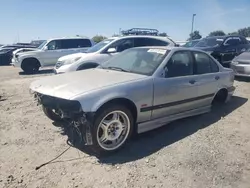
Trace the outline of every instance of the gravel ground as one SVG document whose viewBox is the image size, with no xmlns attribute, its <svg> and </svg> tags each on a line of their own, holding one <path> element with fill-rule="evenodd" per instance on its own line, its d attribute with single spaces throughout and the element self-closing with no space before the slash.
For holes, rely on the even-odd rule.
<svg viewBox="0 0 250 188">
<path fill-rule="evenodd" d="M 250 187 L 250 117 L 249 113 L 250 105 L 248 99 L 250 95 L 250 84 L 247 80 L 235 81 L 236 91 L 231 101 L 210 113 L 177 121 L 156 130 L 140 135 L 132 140 L 123 150 L 109 157 L 99 159 L 86 153 L 76 147 L 69 147 L 67 143 L 68 135 L 66 129 L 52 123 L 43 113 L 40 107 L 36 105 L 28 89 L 30 83 L 42 76 L 48 76 L 52 74 L 50 70 L 44 70 L 36 75 L 23 75 L 18 68 L 5 66 L 0 68 L 0 183 L 0 187 L 56 187 L 60 188 L 73 187 L 144 187 L 153 187 L 196 188 L 212 187 L 235 188 L 239 187 L 244 188 Z M 65 150 L 67 151 L 53 162 L 36 170 L 36 167 L 58 156 Z"/>
</svg>

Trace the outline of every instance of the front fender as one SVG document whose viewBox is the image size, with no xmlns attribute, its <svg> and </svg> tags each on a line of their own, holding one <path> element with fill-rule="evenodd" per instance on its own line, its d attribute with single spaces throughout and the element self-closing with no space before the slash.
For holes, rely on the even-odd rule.
<svg viewBox="0 0 250 188">
<path fill-rule="evenodd" d="M 96 112 L 101 106 L 110 101 L 114 99 L 121 98 L 127 99 L 133 102 L 134 102 L 129 95 L 128 95 L 124 92 L 114 92 L 116 93 L 108 92 L 110 93 L 102 94 L 93 94 L 90 96 L 77 97 L 75 100 L 77 100 L 81 103 L 82 109 L 85 112 Z"/>
</svg>

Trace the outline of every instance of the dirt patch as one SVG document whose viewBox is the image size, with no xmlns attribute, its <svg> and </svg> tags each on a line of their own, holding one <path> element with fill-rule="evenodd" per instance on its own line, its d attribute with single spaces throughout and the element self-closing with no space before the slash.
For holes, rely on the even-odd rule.
<svg viewBox="0 0 250 188">
<path fill-rule="evenodd" d="M 249 113 L 250 105 L 249 99 L 250 95 L 250 83 L 246 80 L 235 81 L 236 92 L 231 102 L 207 114 L 177 121 L 159 129 L 141 135 L 134 139 L 120 152 L 112 156 L 101 159 L 91 156 L 77 148 L 71 147 L 61 156 L 53 162 L 35 171 L 36 167 L 56 157 L 68 148 L 67 140 L 68 136 L 63 128 L 54 125 L 43 113 L 40 107 L 36 105 L 29 91 L 30 83 L 40 77 L 52 75 L 51 70 L 45 70 L 36 75 L 25 75 L 17 68 L 5 66 L 0 68 L 0 183 L 0 187 L 101 187 L 178 187 L 182 188 L 193 187 L 230 187 L 234 188 L 239 187 L 245 188 L 250 187 L 250 117 Z"/>
</svg>

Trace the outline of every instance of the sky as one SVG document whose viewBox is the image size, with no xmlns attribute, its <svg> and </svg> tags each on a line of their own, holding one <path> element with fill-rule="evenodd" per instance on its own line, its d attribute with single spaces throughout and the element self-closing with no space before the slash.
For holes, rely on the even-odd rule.
<svg viewBox="0 0 250 188">
<path fill-rule="evenodd" d="M 194 21 L 194 30 L 198 30 L 202 36 L 206 36 L 210 32 L 216 30 L 222 30 L 226 32 L 232 32 L 244 27 L 250 26 L 250 0 L 0 0 L 0 22 L 2 27 L 0 27 L 0 43 L 6 44 L 16 42 L 30 42 L 31 40 L 80 35 L 91 37 L 97 34 L 109 37 L 116 33 L 119 33 L 119 29 L 125 30 L 135 27 L 142 27 L 158 29 L 161 32 L 165 32 L 173 39 L 177 41 L 186 40 L 191 32 L 192 14 L 196 14 Z"/>
</svg>

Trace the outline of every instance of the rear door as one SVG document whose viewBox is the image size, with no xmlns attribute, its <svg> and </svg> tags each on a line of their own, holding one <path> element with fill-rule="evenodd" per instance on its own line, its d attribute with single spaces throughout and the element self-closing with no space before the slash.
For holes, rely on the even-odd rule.
<svg viewBox="0 0 250 188">
<path fill-rule="evenodd" d="M 241 49 L 241 42 L 240 37 L 228 37 L 225 41 L 222 46 L 222 62 L 230 62 L 238 53 L 238 51 L 242 50 Z"/>
<path fill-rule="evenodd" d="M 215 93 L 216 93 L 219 87 L 221 79 L 220 76 L 219 72 L 219 68 L 215 61 L 206 54 L 207 53 L 195 51 L 194 50 L 193 54 L 195 62 L 194 67 L 194 78 L 197 82 L 197 97 L 199 98 L 198 102 L 198 107 L 208 106 L 210 105 Z"/>
</svg>

